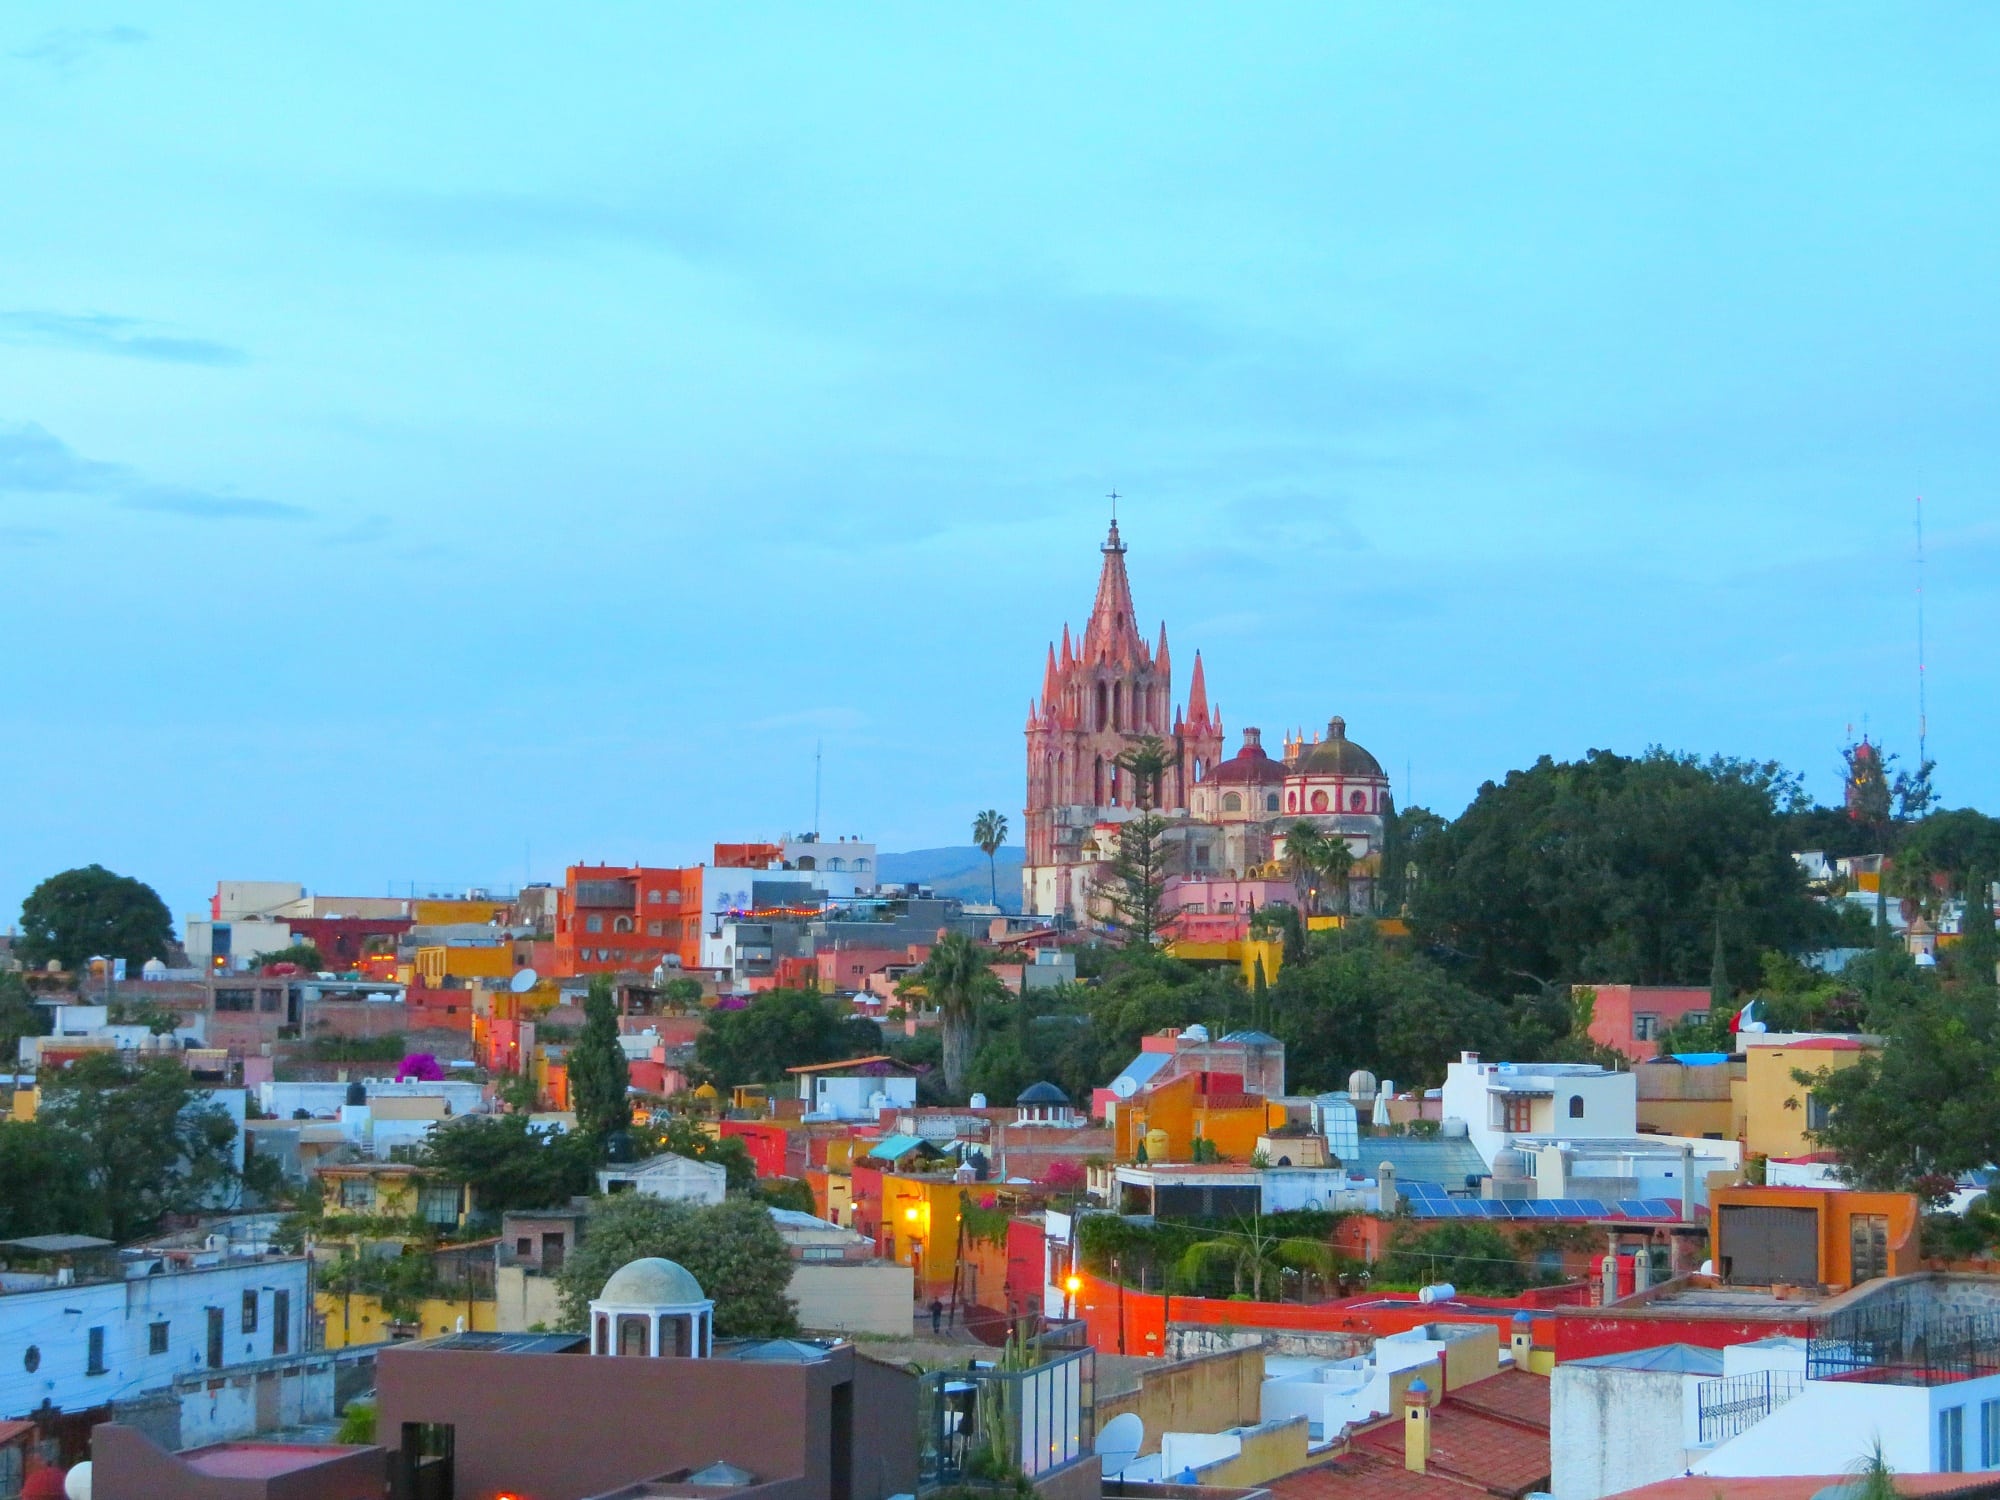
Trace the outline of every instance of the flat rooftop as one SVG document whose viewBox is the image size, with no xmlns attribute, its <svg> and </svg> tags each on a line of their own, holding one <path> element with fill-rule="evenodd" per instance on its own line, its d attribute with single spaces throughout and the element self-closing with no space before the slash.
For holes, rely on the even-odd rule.
<svg viewBox="0 0 2000 1500">
<path fill-rule="evenodd" d="M 276 1477 L 315 1467 L 335 1459 L 344 1458 L 367 1449 L 340 1445 L 292 1445 L 257 1443 L 225 1443 L 181 1453 L 178 1458 L 199 1473 L 216 1478 L 263 1479 Z"/>
</svg>

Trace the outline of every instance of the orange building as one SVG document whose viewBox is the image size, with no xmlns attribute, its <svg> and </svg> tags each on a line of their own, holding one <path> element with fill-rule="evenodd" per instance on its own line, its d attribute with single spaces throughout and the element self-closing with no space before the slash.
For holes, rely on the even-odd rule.
<svg viewBox="0 0 2000 1500">
<path fill-rule="evenodd" d="M 1710 1190 L 1711 1247 L 1717 1271 L 1726 1282 L 1751 1285 L 1786 1284 L 1843 1290 L 1872 1279 L 1910 1274 L 1921 1269 L 1920 1202 L 1914 1195 L 1815 1188 L 1737 1186 Z"/>
<path fill-rule="evenodd" d="M 1286 1122 L 1285 1107 L 1258 1094 L 1246 1093 L 1241 1074 L 1193 1070 L 1108 1107 L 1116 1160 L 1137 1160 L 1143 1143 L 1146 1161 L 1190 1163 L 1194 1158 L 1196 1140 L 1208 1141 L 1220 1160 L 1248 1161 L 1267 1131 Z"/>
<path fill-rule="evenodd" d="M 702 868 L 583 866 L 568 867 L 558 898 L 553 947 L 556 977 L 652 969 L 671 956 L 686 970 L 699 965 L 702 918 Z"/>
</svg>

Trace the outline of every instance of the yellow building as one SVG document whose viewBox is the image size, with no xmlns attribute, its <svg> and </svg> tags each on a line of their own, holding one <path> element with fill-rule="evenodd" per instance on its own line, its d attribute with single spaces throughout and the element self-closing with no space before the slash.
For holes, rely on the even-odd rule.
<svg viewBox="0 0 2000 1500">
<path fill-rule="evenodd" d="M 511 903 L 487 899 L 456 899 L 420 898 L 414 902 L 412 916 L 416 926 L 491 923 L 506 916 Z"/>
<path fill-rule="evenodd" d="M 882 1238 L 891 1244 L 890 1259 L 912 1267 L 920 1287 L 935 1289 L 951 1286 L 958 1267 L 960 1208 L 967 1194 L 976 1187 L 991 1192 L 989 1185 L 959 1183 L 946 1176 L 882 1173 Z"/>
<path fill-rule="evenodd" d="M 412 1164 L 399 1162 L 362 1162 L 320 1166 L 317 1175 L 323 1190 L 323 1213 L 330 1217 L 361 1217 L 394 1220 L 421 1219 L 440 1230 L 462 1227 L 469 1212 L 468 1191 L 461 1185 L 437 1180 Z"/>
<path fill-rule="evenodd" d="M 415 980 L 430 988 L 443 987 L 448 977 L 462 981 L 508 979 L 526 962 L 512 939 L 502 939 L 493 943 L 425 945 L 418 947 L 411 967 Z"/>
<path fill-rule="evenodd" d="M 414 1318 L 402 1322 L 390 1316 L 379 1296 L 369 1293 L 344 1293 L 322 1290 L 315 1295 L 315 1306 L 323 1326 L 323 1348 L 338 1349 L 353 1345 L 442 1336 L 459 1331 L 476 1332 L 498 1332 L 497 1302 L 491 1297 L 465 1299 L 427 1298 L 414 1305 Z"/>
<path fill-rule="evenodd" d="M 1754 1036 L 1744 1037 L 1746 1065 L 1743 1083 L 1742 1138 L 1747 1156 L 1791 1157 L 1809 1154 L 1818 1149 L 1807 1133 L 1824 1125 L 1824 1107 L 1792 1075 L 1797 1070 L 1808 1074 L 1851 1067 L 1866 1054 L 1880 1050 L 1878 1038 L 1846 1036 L 1803 1036 L 1760 1043 Z"/>
</svg>

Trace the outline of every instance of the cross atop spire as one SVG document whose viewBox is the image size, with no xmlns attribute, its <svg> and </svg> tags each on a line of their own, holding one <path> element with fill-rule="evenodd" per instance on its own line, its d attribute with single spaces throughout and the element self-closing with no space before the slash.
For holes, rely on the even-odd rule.
<svg viewBox="0 0 2000 1500">
<path fill-rule="evenodd" d="M 1093 611 L 1085 629 L 1081 655 L 1088 663 L 1109 659 L 1137 663 L 1146 657 L 1145 647 L 1137 631 L 1124 559 L 1126 550 L 1114 519 L 1101 550 L 1104 558 Z"/>
</svg>

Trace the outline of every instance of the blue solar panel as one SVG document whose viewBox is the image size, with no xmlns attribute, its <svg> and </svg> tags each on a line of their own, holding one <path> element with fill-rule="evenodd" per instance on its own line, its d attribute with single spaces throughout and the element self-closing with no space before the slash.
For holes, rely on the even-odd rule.
<svg viewBox="0 0 2000 1500">
<path fill-rule="evenodd" d="M 1575 1199 L 1578 1216 L 1603 1218 L 1611 1216 L 1609 1208 L 1603 1200 L 1591 1199 Z"/>
<path fill-rule="evenodd" d="M 1529 1205 L 1535 1217 L 1557 1217 L 1559 1211 L 1556 1203 L 1549 1200 L 1535 1200 Z"/>
<path fill-rule="evenodd" d="M 1645 1200 L 1652 1214 L 1659 1217 L 1674 1217 L 1678 1211 L 1674 1202 L 1670 1200 L 1660 1199 Z"/>
<path fill-rule="evenodd" d="M 1647 1204 L 1642 1200 L 1618 1200 L 1615 1206 L 1620 1214 L 1630 1217 L 1646 1217 L 1648 1213 Z"/>
</svg>

